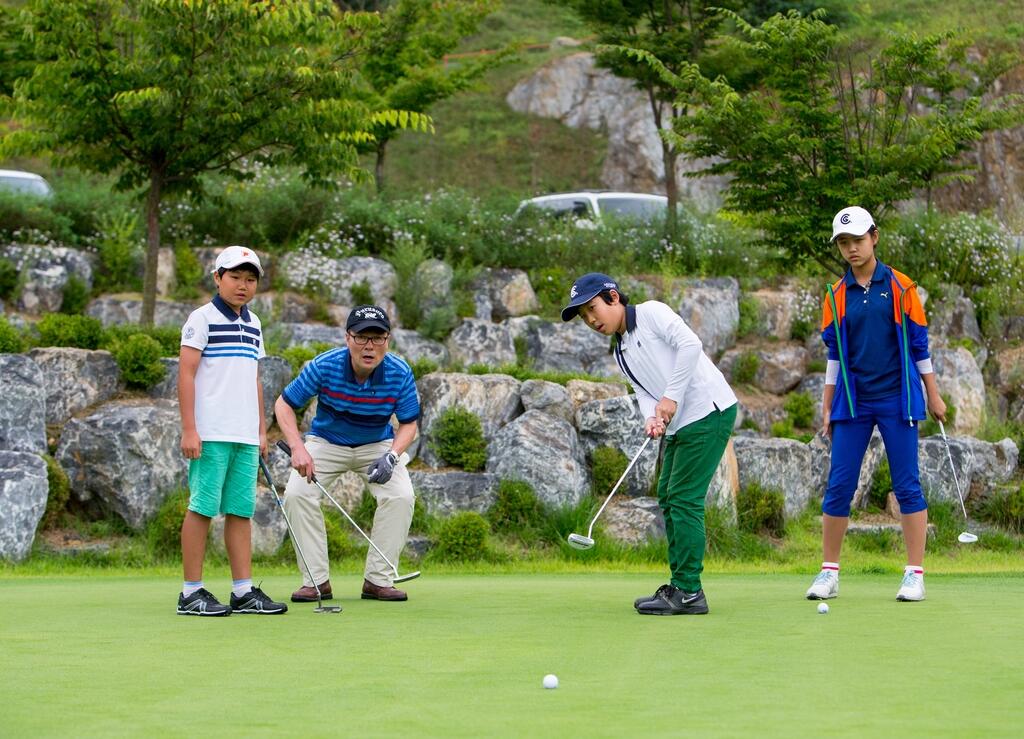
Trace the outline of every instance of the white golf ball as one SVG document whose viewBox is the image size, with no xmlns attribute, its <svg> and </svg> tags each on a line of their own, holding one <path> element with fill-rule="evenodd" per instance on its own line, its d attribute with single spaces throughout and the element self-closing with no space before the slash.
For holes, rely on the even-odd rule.
<svg viewBox="0 0 1024 739">
<path fill-rule="evenodd" d="M 817 610 L 819 614 L 827 614 L 829 611 L 829 607 L 827 603 L 818 603 Z"/>
<path fill-rule="evenodd" d="M 549 689 L 556 689 L 559 684 L 558 678 L 553 674 L 549 674 L 544 676 L 542 683 L 544 688 Z"/>
</svg>

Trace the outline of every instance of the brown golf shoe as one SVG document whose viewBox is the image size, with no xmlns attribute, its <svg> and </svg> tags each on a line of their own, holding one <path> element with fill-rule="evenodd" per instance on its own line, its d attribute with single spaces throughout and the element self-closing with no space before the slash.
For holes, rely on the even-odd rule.
<svg viewBox="0 0 1024 739">
<path fill-rule="evenodd" d="M 291 601 L 300 603 L 309 602 L 317 602 L 317 590 L 312 586 L 303 586 L 291 594 Z M 329 600 L 333 599 L 331 586 L 329 580 L 319 585 L 322 600 Z"/>
<path fill-rule="evenodd" d="M 363 599 L 371 599 L 385 601 L 406 601 L 408 597 L 406 592 L 390 586 L 378 586 L 369 581 L 364 579 L 361 597 Z"/>
</svg>

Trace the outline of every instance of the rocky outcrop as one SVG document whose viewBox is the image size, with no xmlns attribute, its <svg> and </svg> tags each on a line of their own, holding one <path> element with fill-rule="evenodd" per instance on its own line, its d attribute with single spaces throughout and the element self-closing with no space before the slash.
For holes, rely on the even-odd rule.
<svg viewBox="0 0 1024 739">
<path fill-rule="evenodd" d="M 46 509 L 48 493 L 48 481 L 46 463 L 36 454 L 25 452 L 0 450 L 0 558 L 17 562 L 26 558 L 31 550 L 37 527 Z"/>
<path fill-rule="evenodd" d="M 576 411 L 575 424 L 579 432 L 579 442 L 588 459 L 599 447 L 611 447 L 619 450 L 629 459 L 633 458 L 644 444 L 645 438 L 643 420 L 632 396 L 593 401 L 582 406 Z M 646 448 L 620 489 L 623 494 L 633 497 L 648 495 L 651 489 L 658 455 L 658 442 L 651 442 Z M 609 491 L 594 491 L 599 495 L 606 495 Z"/>
<path fill-rule="evenodd" d="M 757 368 L 752 381 L 756 387 L 777 395 L 783 395 L 796 387 L 804 376 L 809 359 L 807 350 L 803 345 L 796 343 L 780 343 L 776 345 L 768 345 L 761 348 L 751 347 L 736 347 L 725 352 L 717 364 L 726 376 L 735 380 L 736 365 L 746 354 L 753 353 L 757 358 Z"/>
<path fill-rule="evenodd" d="M 493 505 L 496 499 L 500 479 L 498 475 L 489 472 L 475 473 L 449 470 L 437 471 L 411 470 L 410 475 L 417 498 L 424 504 L 428 513 L 433 515 L 448 516 L 467 510 L 483 514 Z"/>
<path fill-rule="evenodd" d="M 478 319 L 465 319 L 450 335 L 446 343 L 452 361 L 465 365 L 482 364 L 495 367 L 516 362 L 516 353 L 512 334 L 506 325 Z"/>
<path fill-rule="evenodd" d="M 442 367 L 449 363 L 449 353 L 444 344 L 424 337 L 415 331 L 395 328 L 391 332 L 391 349 L 404 358 L 407 362 L 412 363 L 422 360 L 429 360 Z"/>
<path fill-rule="evenodd" d="M 941 392 L 947 396 L 956 410 L 953 428 L 962 433 L 969 434 L 978 430 L 981 426 L 986 403 L 986 392 L 983 377 L 973 356 L 968 350 L 962 347 L 951 349 L 932 349 L 931 354 L 937 383 Z"/>
<path fill-rule="evenodd" d="M 574 409 L 568 393 L 565 387 L 556 383 L 542 380 L 528 380 L 523 382 L 520 389 L 522 403 L 525 410 L 534 409 L 565 420 L 572 423 L 574 419 Z"/>
<path fill-rule="evenodd" d="M 656 498 L 647 496 L 634 498 L 617 497 L 610 502 L 603 515 L 605 532 L 612 538 L 629 545 L 639 545 L 647 542 L 665 538 L 666 534 L 664 518 Z"/>
<path fill-rule="evenodd" d="M 474 285 L 477 294 L 478 318 L 483 318 L 498 322 L 507 318 L 526 315 L 538 311 L 539 303 L 526 272 L 518 269 L 497 269 L 489 268 L 482 271 Z"/>
<path fill-rule="evenodd" d="M 119 326 L 129 324 L 138 324 L 141 318 L 142 299 L 120 298 L 106 296 L 92 299 L 86 307 L 86 314 L 100 320 L 104 327 Z M 157 300 L 155 305 L 154 324 L 160 326 L 183 326 L 191 313 L 205 301 L 200 301 L 195 304 Z"/>
<path fill-rule="evenodd" d="M 807 445 L 791 439 L 774 438 L 768 439 L 749 437 L 738 437 L 733 440 L 738 466 L 740 488 L 756 483 L 764 489 L 780 490 L 784 497 L 784 513 L 787 518 L 795 517 L 805 510 L 812 499 L 821 495 L 815 486 L 811 453 Z"/>
<path fill-rule="evenodd" d="M 119 367 L 110 352 L 99 350 L 95 351 L 66 347 L 46 347 L 30 350 L 29 355 L 42 370 L 46 389 L 46 423 L 51 425 L 63 423 L 77 413 L 97 403 L 108 400 L 123 388 Z"/>
<path fill-rule="evenodd" d="M 686 281 L 684 285 L 678 311 L 682 318 L 701 340 L 705 353 L 714 358 L 735 344 L 739 319 L 739 284 L 735 278 L 716 278 L 712 279 Z"/>
<path fill-rule="evenodd" d="M 279 274 L 289 286 L 297 290 L 320 292 L 332 303 L 349 306 L 355 305 L 353 290 L 366 286 L 375 304 L 394 298 L 397 286 L 397 274 L 391 264 L 383 260 L 371 257 L 357 256 L 338 259 L 322 256 L 310 248 L 290 252 L 282 257 L 278 266 Z"/>
<path fill-rule="evenodd" d="M 506 321 L 514 340 L 521 340 L 526 350 L 526 356 L 538 371 L 575 372 L 596 376 L 617 376 L 619 372 L 609 346 L 608 338 L 589 329 L 581 321 L 563 322 L 549 322 L 534 316 L 527 316 Z"/>
<path fill-rule="evenodd" d="M 17 299 L 17 309 L 29 314 L 39 316 L 59 311 L 62 306 L 64 290 L 72 278 L 80 279 L 87 290 L 91 290 L 93 282 L 92 273 L 92 259 L 86 252 L 68 247 L 13 244 L 0 249 L 0 256 L 13 264 L 21 276 L 21 286 Z"/>
<path fill-rule="evenodd" d="M 46 452 L 47 446 L 45 423 L 47 390 L 45 374 L 38 364 L 24 354 L 0 354 L 0 450 L 27 452 L 41 454 Z"/>
</svg>

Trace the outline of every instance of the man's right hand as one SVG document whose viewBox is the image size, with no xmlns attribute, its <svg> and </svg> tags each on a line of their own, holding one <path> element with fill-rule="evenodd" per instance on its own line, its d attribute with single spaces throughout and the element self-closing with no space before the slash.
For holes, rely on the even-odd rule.
<svg viewBox="0 0 1024 739">
<path fill-rule="evenodd" d="M 302 476 L 311 483 L 315 474 L 313 459 L 308 452 L 303 443 L 299 442 L 290 444 L 292 453 L 291 458 L 291 466 Z"/>
<path fill-rule="evenodd" d="M 201 456 L 202 446 L 202 442 L 196 430 L 182 432 L 181 448 L 183 455 L 188 459 L 197 459 Z"/>
</svg>

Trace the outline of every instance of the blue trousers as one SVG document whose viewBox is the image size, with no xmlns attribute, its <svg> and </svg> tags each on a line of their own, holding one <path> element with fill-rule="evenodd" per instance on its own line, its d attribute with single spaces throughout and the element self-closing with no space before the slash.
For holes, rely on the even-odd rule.
<svg viewBox="0 0 1024 739">
<path fill-rule="evenodd" d="M 918 456 L 918 429 L 916 420 L 912 425 L 901 417 L 901 401 L 899 394 L 877 400 L 857 401 L 855 419 L 832 422 L 831 464 L 828 483 L 821 508 L 825 514 L 837 517 L 849 516 L 852 499 L 857 487 L 861 466 L 873 430 L 876 424 L 882 437 L 892 479 L 893 491 L 899 503 L 902 514 L 909 514 L 928 509 L 920 483 Z"/>
</svg>

